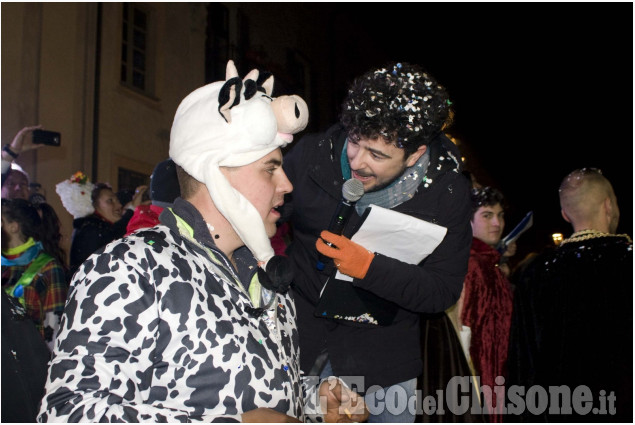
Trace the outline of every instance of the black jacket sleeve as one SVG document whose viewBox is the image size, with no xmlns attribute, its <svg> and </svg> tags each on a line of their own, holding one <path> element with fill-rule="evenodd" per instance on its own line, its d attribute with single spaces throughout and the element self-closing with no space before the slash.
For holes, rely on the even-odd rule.
<svg viewBox="0 0 635 425">
<path fill-rule="evenodd" d="M 470 214 L 469 185 L 462 175 L 455 173 L 453 179 L 438 182 L 442 187 L 443 192 L 439 199 L 439 212 L 443 215 L 441 224 L 448 229 L 444 239 L 434 252 L 418 265 L 407 264 L 399 260 L 376 254 L 364 279 L 355 279 L 353 284 L 369 291 L 404 308 L 414 312 L 431 313 L 443 311 L 456 303 L 462 290 L 464 277 L 466 273 L 472 237 L 470 222 Z M 452 191 L 446 189 L 452 184 Z"/>
</svg>

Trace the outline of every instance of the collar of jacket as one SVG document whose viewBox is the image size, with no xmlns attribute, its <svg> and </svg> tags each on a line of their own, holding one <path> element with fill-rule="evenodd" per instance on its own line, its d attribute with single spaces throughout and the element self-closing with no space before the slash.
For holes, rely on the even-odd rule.
<svg viewBox="0 0 635 425">
<path fill-rule="evenodd" d="M 179 197 L 175 201 L 173 207 L 164 209 L 159 217 L 160 221 L 170 229 L 174 234 L 181 235 L 185 232 L 197 250 L 201 250 L 209 255 L 211 250 L 212 258 L 216 263 L 223 266 L 228 269 L 241 284 L 246 291 L 254 279 L 257 272 L 257 262 L 249 250 L 244 246 L 234 251 L 234 260 L 237 267 L 235 268 L 224 253 L 215 244 L 208 229 L 205 221 L 199 211 L 189 202 Z"/>
<path fill-rule="evenodd" d="M 340 159 L 347 135 L 346 131 L 340 124 L 336 124 L 327 130 L 323 137 L 318 142 L 316 160 L 309 168 L 308 173 L 311 179 L 336 200 L 342 199 L 342 186 L 345 181 L 342 175 Z M 436 182 L 437 177 L 448 172 L 461 173 L 462 169 L 459 149 L 441 132 L 428 146 L 430 153 L 430 162 L 423 184 L 419 186 L 419 190 L 428 188 Z"/>
<path fill-rule="evenodd" d="M 177 217 L 182 220 L 183 228 L 187 230 L 189 236 L 201 244 L 209 248 L 218 249 L 213 240 L 206 223 L 200 212 L 189 202 L 179 197 L 175 201 L 172 208 L 174 214 L 166 214 L 164 209 L 160 216 L 160 220 L 174 231 L 178 231 Z"/>
</svg>

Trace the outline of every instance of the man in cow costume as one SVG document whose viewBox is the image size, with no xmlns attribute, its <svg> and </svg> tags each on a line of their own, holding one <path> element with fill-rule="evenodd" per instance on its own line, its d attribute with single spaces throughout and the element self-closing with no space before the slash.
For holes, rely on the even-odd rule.
<svg viewBox="0 0 635 425">
<path fill-rule="evenodd" d="M 275 232 L 284 195 L 293 189 L 283 170 L 281 149 L 308 123 L 308 107 L 297 95 L 272 99 L 273 77 L 263 78 L 255 69 L 241 80 L 232 61 L 228 63 L 226 81 L 209 84 L 194 91 L 181 102 L 172 125 L 169 154 L 176 164 L 182 196 L 160 215 L 161 224 L 112 242 L 89 257 L 75 274 L 52 359 L 39 421 L 100 421 L 165 422 L 213 421 L 280 422 L 307 419 L 308 413 L 322 413 L 324 421 L 365 420 L 367 413 L 351 391 L 335 379 L 321 383 L 300 377 L 298 341 L 295 306 L 287 291 L 292 275 L 283 257 L 275 257 L 269 239 Z M 321 404 L 309 395 L 319 390 Z"/>
</svg>

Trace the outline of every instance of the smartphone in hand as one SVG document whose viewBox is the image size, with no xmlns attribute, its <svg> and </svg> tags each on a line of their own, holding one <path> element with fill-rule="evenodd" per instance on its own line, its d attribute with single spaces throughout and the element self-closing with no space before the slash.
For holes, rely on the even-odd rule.
<svg viewBox="0 0 635 425">
<path fill-rule="evenodd" d="M 32 131 L 32 144 L 42 144 L 50 146 L 60 146 L 61 142 L 61 133 L 57 132 L 45 130 L 37 129 Z"/>
</svg>

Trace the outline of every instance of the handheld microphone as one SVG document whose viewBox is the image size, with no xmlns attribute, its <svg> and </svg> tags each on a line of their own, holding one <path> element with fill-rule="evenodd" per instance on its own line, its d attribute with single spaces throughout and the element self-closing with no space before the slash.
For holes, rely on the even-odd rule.
<svg viewBox="0 0 635 425">
<path fill-rule="evenodd" d="M 351 178 L 344 183 L 342 189 L 342 198 L 337 207 L 327 230 L 336 234 L 341 235 L 348 220 L 351 212 L 354 208 L 354 204 L 364 195 L 364 190 L 363 183 L 357 179 Z M 316 267 L 321 272 L 324 268 L 326 262 L 331 259 L 318 252 L 318 259 Z"/>
</svg>

